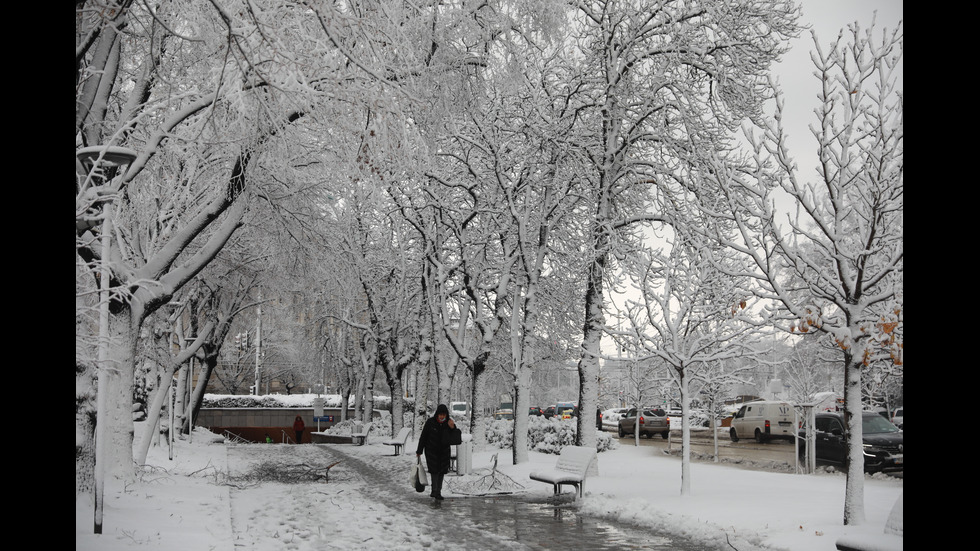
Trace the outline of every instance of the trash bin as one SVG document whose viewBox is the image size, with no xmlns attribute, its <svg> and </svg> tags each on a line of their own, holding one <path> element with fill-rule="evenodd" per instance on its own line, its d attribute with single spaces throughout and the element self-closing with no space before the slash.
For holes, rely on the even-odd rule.
<svg viewBox="0 0 980 551">
<path fill-rule="evenodd" d="M 472 470 L 472 434 L 462 434 L 462 443 L 457 446 L 457 475 L 463 475 L 469 474 Z"/>
</svg>

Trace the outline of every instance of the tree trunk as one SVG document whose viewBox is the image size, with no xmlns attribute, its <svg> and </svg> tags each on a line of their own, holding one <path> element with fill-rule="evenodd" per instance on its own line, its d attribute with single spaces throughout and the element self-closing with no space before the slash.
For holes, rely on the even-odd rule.
<svg viewBox="0 0 980 551">
<path fill-rule="evenodd" d="M 691 483 L 690 460 L 690 429 L 688 419 L 690 397 L 689 396 L 689 381 L 686 375 L 686 368 L 682 366 L 677 371 L 680 384 L 682 419 L 682 433 L 681 490 L 680 492 L 682 496 L 690 495 Z"/>
<path fill-rule="evenodd" d="M 76 440 L 76 495 L 83 493 L 92 493 L 94 489 L 95 442 L 94 438 L 96 421 L 94 405 L 91 400 L 94 395 L 94 391 L 90 393 L 84 393 L 76 396 L 76 431 L 79 436 Z M 94 382 L 91 365 L 76 362 L 76 388 L 89 388 Z"/>
<path fill-rule="evenodd" d="M 582 346 L 583 350 L 578 366 L 579 386 L 579 414 L 577 418 L 577 426 L 576 445 L 596 447 L 597 439 L 593 415 L 587 414 L 598 409 L 598 392 L 599 356 L 601 352 L 601 338 L 604 331 L 605 319 L 602 311 L 604 299 L 602 284 L 605 262 L 605 254 L 598 254 L 589 273 L 589 278 L 585 301 L 585 321 Z M 597 247 L 602 247 L 606 239 L 601 239 Z"/>
<path fill-rule="evenodd" d="M 473 421 L 470 429 L 473 441 L 478 446 L 482 446 L 486 444 L 486 425 L 488 421 L 485 412 L 487 408 L 486 400 L 487 376 L 484 362 L 486 358 L 477 358 L 473 365 L 473 389 L 471 397 L 472 417 Z"/>
<path fill-rule="evenodd" d="M 848 439 L 848 448 L 847 452 L 848 460 L 844 507 L 844 525 L 859 525 L 865 522 L 864 497 L 864 476 L 863 435 L 861 385 L 861 361 L 857 359 L 864 356 L 852 354 L 849 350 L 844 352 L 845 370 L 844 392 L 845 406 L 845 421 L 847 425 Z"/>
<path fill-rule="evenodd" d="M 391 435 L 393 438 L 404 425 L 403 414 L 404 410 L 403 399 L 404 390 L 402 384 L 401 373 L 405 370 L 396 366 L 391 369 L 385 369 L 386 381 L 389 388 L 391 399 L 391 412 L 392 418 Z"/>
<path fill-rule="evenodd" d="M 520 369 L 515 380 L 514 388 L 515 392 L 514 412 L 513 459 L 513 464 L 527 463 L 529 459 L 529 440 L 528 436 L 529 426 L 530 392 L 530 368 Z"/>
<path fill-rule="evenodd" d="M 192 395 L 191 420 L 191 424 L 192 430 L 194 423 L 198 417 L 203 404 L 203 399 L 209 380 L 217 365 L 217 357 L 209 358 L 202 362 L 201 371 L 198 376 L 198 381 L 196 386 Z"/>
<path fill-rule="evenodd" d="M 350 405 L 351 389 L 349 385 L 341 385 L 339 392 L 341 397 L 340 412 L 340 421 L 345 421 L 348 417 L 348 410 Z"/>
<path fill-rule="evenodd" d="M 133 321 L 132 306 L 115 302 L 118 307 L 115 312 L 110 312 L 109 327 L 109 365 L 99 367 L 99 377 L 106 379 L 101 387 L 106 393 L 103 402 L 105 409 L 98 418 L 106 425 L 100 433 L 106 438 L 102 459 L 105 464 L 105 475 L 118 478 L 127 483 L 135 482 L 135 474 L 133 450 L 134 436 L 134 428 L 132 408 L 133 401 L 132 397 L 135 380 L 134 364 L 135 360 L 138 331 Z"/>
</svg>

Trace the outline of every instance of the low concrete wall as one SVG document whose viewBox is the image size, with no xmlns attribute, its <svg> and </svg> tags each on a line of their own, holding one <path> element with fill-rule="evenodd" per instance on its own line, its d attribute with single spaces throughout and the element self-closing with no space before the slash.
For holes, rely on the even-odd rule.
<svg viewBox="0 0 980 551">
<path fill-rule="evenodd" d="M 266 434 L 275 442 L 295 442 L 295 435 L 292 426 L 296 416 L 300 414 L 305 424 L 301 443 L 312 442 L 311 433 L 328 429 L 340 421 L 341 408 L 324 408 L 323 416 L 333 416 L 333 421 L 314 421 L 314 408 L 202 408 L 194 425 L 207 428 L 218 435 L 227 431 L 252 442 L 264 442 Z M 372 417 L 376 423 L 381 420 L 381 411 L 375 410 Z M 349 408 L 347 415 L 349 420 L 355 412 Z"/>
<path fill-rule="evenodd" d="M 352 437 L 339 435 L 330 435 L 319 433 L 311 433 L 312 443 L 316 444 L 325 443 L 352 444 Z"/>
</svg>

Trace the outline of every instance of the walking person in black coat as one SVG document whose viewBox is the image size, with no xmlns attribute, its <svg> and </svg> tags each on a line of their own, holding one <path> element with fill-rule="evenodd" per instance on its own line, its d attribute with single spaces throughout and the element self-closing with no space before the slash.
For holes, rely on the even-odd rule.
<svg viewBox="0 0 980 551">
<path fill-rule="evenodd" d="M 430 496 L 438 500 L 444 499 L 441 493 L 444 476 L 449 472 L 451 460 L 451 445 L 460 443 L 462 436 L 461 430 L 456 427 L 455 423 L 449 416 L 448 407 L 444 404 L 440 404 L 437 408 L 434 416 L 426 420 L 421 432 L 416 453 L 418 458 L 425 453 L 428 470 L 431 476 L 432 490 Z"/>
</svg>

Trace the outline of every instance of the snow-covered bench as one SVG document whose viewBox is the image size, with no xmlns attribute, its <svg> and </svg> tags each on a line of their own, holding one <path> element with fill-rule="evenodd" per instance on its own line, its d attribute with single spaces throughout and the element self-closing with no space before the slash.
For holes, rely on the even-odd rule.
<svg viewBox="0 0 980 551">
<path fill-rule="evenodd" d="M 355 428 L 355 432 L 352 432 L 351 437 L 352 443 L 356 445 L 364 445 L 366 442 L 368 434 L 369 433 L 373 423 L 368 423 L 359 429 Z"/>
<path fill-rule="evenodd" d="M 400 448 L 406 445 L 408 438 L 412 431 L 411 427 L 403 427 L 394 438 L 386 440 L 382 443 L 386 445 L 394 446 L 394 454 L 395 456 L 399 455 Z"/>
<path fill-rule="evenodd" d="M 597 474 L 597 467 L 593 467 L 596 461 L 597 452 L 594 447 L 576 446 L 566 446 L 561 452 L 554 468 L 549 470 L 531 472 L 529 476 L 532 480 L 553 484 L 555 495 L 561 494 L 561 485 L 570 485 L 576 488 L 579 496 L 583 496 L 585 480 L 589 474 Z"/>
</svg>

